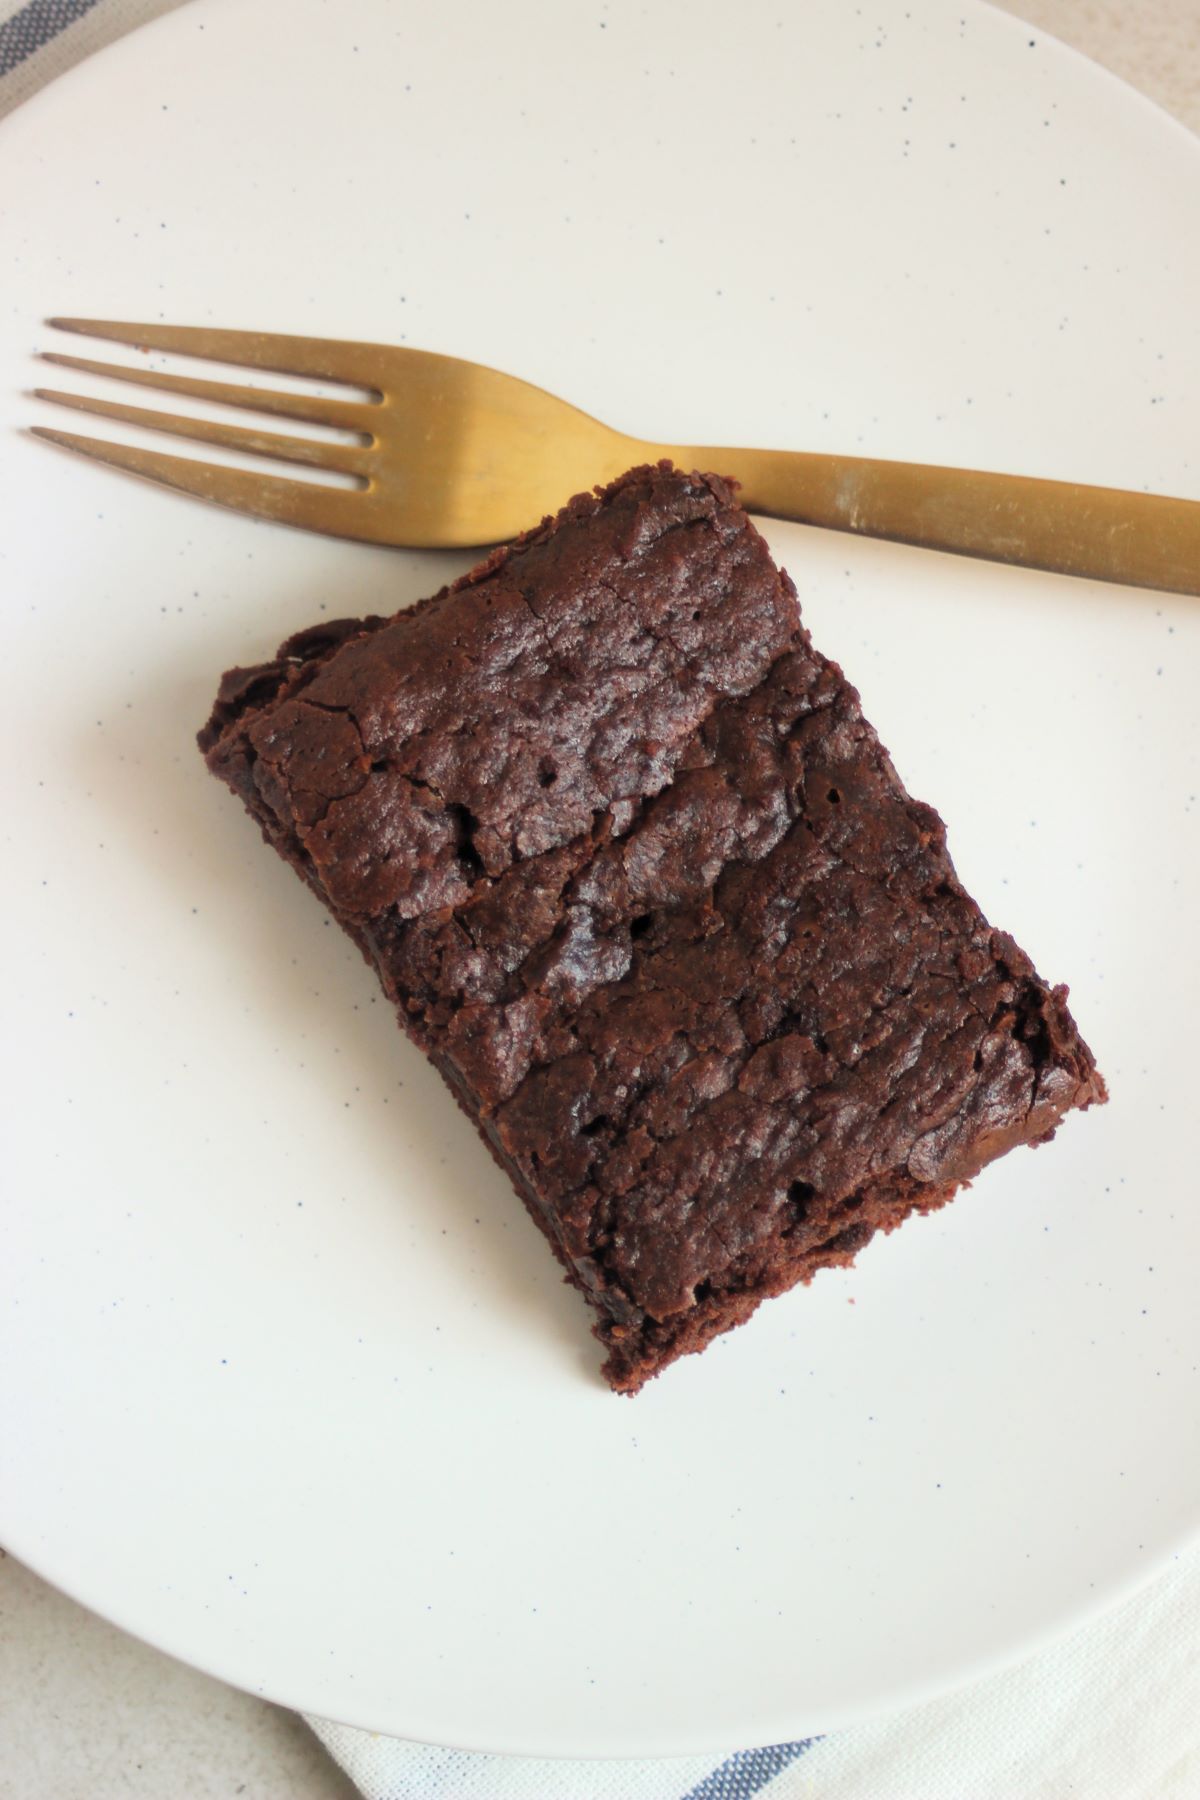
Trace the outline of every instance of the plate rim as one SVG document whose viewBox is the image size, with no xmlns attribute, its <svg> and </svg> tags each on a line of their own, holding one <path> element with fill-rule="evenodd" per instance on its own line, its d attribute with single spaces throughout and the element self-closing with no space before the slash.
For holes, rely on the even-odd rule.
<svg viewBox="0 0 1200 1800">
<path fill-rule="evenodd" d="M 868 1719 L 881 1718 L 963 1688 L 1043 1651 L 1125 1602 L 1164 1573 L 1179 1556 L 1200 1545 L 1200 1515 L 1175 1538 L 1099 1590 L 1096 1596 L 1051 1627 L 1033 1633 L 1014 1631 L 1011 1645 L 962 1663 L 952 1678 L 931 1682 L 927 1677 L 898 1685 L 880 1704 L 866 1703 L 827 1713 L 820 1723 L 800 1730 L 790 1723 L 779 1740 L 842 1729 Z M 318 1707 L 286 1696 L 271 1685 L 252 1683 L 168 1642 L 159 1632 L 125 1620 L 107 1600 L 99 1604 L 87 1595 L 85 1582 L 61 1582 L 37 1546 L 6 1530 L 5 1543 L 11 1554 L 45 1580 L 140 1641 L 211 1676 L 285 1706 L 327 1717 Z M 1029 31 L 1084 71 L 1127 107 L 1131 95 L 1156 121 L 1160 131 L 1165 122 L 1175 143 L 1187 143 L 1200 176 L 1200 140 L 1177 118 L 1131 84 L 1044 28 L 1030 25 L 987 0 L 975 0 L 992 17 L 1008 21 L 1004 28 L 1016 33 Z M 106 56 L 122 54 L 125 44 L 155 29 L 164 35 L 200 11 L 219 17 L 217 0 L 200 0 L 200 5 L 180 6 L 146 21 L 79 62 L 5 117 L 24 117 L 41 105 L 43 93 L 103 78 Z M 726 1736 L 716 1740 L 690 1739 L 687 1748 L 581 1752 L 468 1741 L 414 1737 L 402 1741 L 428 1743 L 478 1753 L 545 1758 L 568 1755 L 582 1761 L 619 1761 L 646 1756 L 664 1757 L 718 1754 L 729 1747 Z M 374 1731 L 388 1731 L 370 1716 L 344 1716 L 339 1708 L 338 1721 Z M 0 120 L 0 155 L 6 146 L 5 120 Z"/>
</svg>

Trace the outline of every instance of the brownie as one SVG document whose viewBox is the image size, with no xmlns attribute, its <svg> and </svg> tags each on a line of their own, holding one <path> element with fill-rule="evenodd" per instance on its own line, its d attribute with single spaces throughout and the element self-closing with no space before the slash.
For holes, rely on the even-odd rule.
<svg viewBox="0 0 1200 1800">
<path fill-rule="evenodd" d="M 1050 1138 L 1063 1114 L 1106 1097 L 1059 987 L 1048 987 L 1010 936 L 992 928 L 956 878 L 939 815 L 907 794 L 841 669 L 812 647 L 791 583 L 724 481 L 658 464 L 581 497 L 432 598 L 391 618 L 344 621 L 291 637 L 270 663 L 227 673 L 200 742 L 208 761 L 371 960 L 405 1027 L 440 1070 L 596 1315 L 610 1385 L 626 1393 L 822 1267 L 849 1263 L 875 1233 L 941 1205 L 994 1157 Z"/>
</svg>

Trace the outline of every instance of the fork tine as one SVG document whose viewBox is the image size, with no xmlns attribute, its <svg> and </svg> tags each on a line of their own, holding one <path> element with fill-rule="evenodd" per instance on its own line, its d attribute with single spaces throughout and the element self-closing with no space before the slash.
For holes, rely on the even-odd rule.
<svg viewBox="0 0 1200 1800">
<path fill-rule="evenodd" d="M 378 542 L 389 541 L 363 492 L 336 488 L 264 473 L 258 474 L 44 427 L 31 427 L 33 435 L 102 462 L 185 493 L 258 517 L 340 536 Z"/>
<path fill-rule="evenodd" d="M 371 452 L 365 447 L 340 444 L 243 427 L 44 388 L 34 389 L 36 397 L 95 415 L 229 449 L 359 475 L 366 475 Z"/>
<path fill-rule="evenodd" d="M 374 403 L 349 401 L 186 376 L 147 368 L 138 368 L 55 352 L 42 352 L 39 359 L 61 367 L 204 400 L 352 431 L 370 432 L 378 409 Z"/>
<path fill-rule="evenodd" d="M 251 367 L 362 386 L 377 391 L 375 383 L 382 347 L 354 341 L 203 327 L 190 327 L 57 316 L 46 322 L 56 329 L 141 347 Z"/>
</svg>

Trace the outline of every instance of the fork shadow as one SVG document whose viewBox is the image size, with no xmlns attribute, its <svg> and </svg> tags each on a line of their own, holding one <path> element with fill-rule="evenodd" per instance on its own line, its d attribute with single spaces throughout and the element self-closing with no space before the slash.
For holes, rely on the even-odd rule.
<svg viewBox="0 0 1200 1800">
<path fill-rule="evenodd" d="M 453 1286 L 500 1323 L 544 1330 L 592 1385 L 599 1386 L 598 1356 L 585 1303 L 568 1285 L 517 1195 L 426 1058 L 408 1041 L 357 949 L 335 928 L 312 893 L 263 844 L 256 827 L 204 767 L 193 734 L 206 717 L 224 663 L 249 659 L 243 650 L 217 646 L 211 665 L 192 651 L 171 651 L 135 689 L 98 749 L 96 734 L 82 732 L 65 747 L 74 773 L 104 813 L 110 842 L 180 915 L 201 915 L 208 959 L 220 959 L 227 991 L 284 1045 L 336 1043 L 339 1082 L 366 1095 L 388 1088 L 391 1105 L 356 1109 L 356 1151 L 374 1182 L 405 1153 L 419 1174 L 394 1201 L 420 1229 L 423 1251 L 453 1262 Z M 379 1245 L 380 1215 L 349 1178 L 346 1205 L 358 1209 L 363 1255 L 375 1261 L 389 1249 Z M 435 558 L 433 584 L 426 564 L 391 594 L 392 608 L 439 584 Z M 297 1078 L 296 1107 L 330 1103 L 310 1076 Z M 286 611 L 297 626 L 318 616 L 318 604 L 292 593 Z M 365 598 L 362 611 L 378 610 L 378 594 Z M 337 610 L 354 614 L 354 594 Z M 260 656 L 275 649 L 264 634 Z M 249 1194 L 237 1198 L 243 1208 L 255 1203 Z"/>
</svg>

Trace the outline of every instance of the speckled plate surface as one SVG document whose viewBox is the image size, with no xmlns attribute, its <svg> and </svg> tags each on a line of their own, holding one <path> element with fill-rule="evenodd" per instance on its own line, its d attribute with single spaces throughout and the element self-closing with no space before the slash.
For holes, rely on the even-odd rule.
<svg viewBox="0 0 1200 1800">
<path fill-rule="evenodd" d="M 132 1630 L 239 1684 L 346 1721 L 464 1746 L 569 1755 L 673 1753 L 792 1738 L 922 1696 L 1019 1654 L 1150 1575 L 1199 1520 L 1194 1089 L 1200 812 L 1200 608 L 771 525 L 820 644 L 844 661 L 911 788 L 943 810 L 964 880 L 1072 997 L 1112 1085 L 1112 1106 L 992 1169 L 950 1210 L 869 1248 L 856 1271 L 825 1276 L 628 1402 L 602 1388 L 584 1311 L 434 1076 L 401 1039 L 365 967 L 202 768 L 192 742 L 220 671 L 321 615 L 391 608 L 432 589 L 467 559 L 372 552 L 235 519 L 71 461 L 18 434 L 49 312 L 91 312 L 406 340 L 513 369 L 625 427 L 671 438 L 841 448 L 1200 494 L 1195 423 L 1200 414 L 1200 150 L 1180 129 L 1094 68 L 972 0 L 892 6 L 640 6 L 632 0 L 437 7 L 199 0 L 81 67 L 0 128 L 0 327 L 6 958 L 4 1258 L 0 1273 L 0 1534 L 42 1573 Z"/>
</svg>

